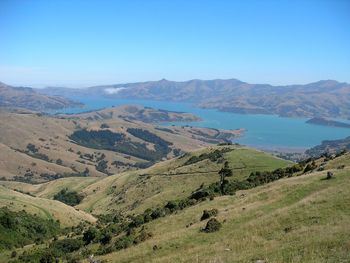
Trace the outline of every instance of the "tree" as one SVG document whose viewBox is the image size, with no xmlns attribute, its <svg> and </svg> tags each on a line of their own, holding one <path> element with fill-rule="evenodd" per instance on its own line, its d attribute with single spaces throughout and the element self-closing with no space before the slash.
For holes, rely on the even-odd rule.
<svg viewBox="0 0 350 263">
<path fill-rule="evenodd" d="M 100 238 L 100 240 L 99 240 L 101 244 L 105 245 L 109 243 L 111 241 L 112 237 L 111 233 L 108 231 L 106 230 L 102 232 Z"/>
<path fill-rule="evenodd" d="M 97 237 L 98 233 L 97 229 L 93 227 L 90 227 L 86 232 L 84 232 L 83 236 L 83 240 L 87 246 L 88 243 L 89 244 Z"/>
<path fill-rule="evenodd" d="M 224 194 L 224 190 L 225 178 L 228 177 L 232 176 L 233 174 L 232 175 L 232 170 L 230 169 L 229 168 L 228 162 L 226 160 L 223 167 L 219 172 L 220 180 L 220 182 L 219 182 L 221 194 Z"/>
</svg>

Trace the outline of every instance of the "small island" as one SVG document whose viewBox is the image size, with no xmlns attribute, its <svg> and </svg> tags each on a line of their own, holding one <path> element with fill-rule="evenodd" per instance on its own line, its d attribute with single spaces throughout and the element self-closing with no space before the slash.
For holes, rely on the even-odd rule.
<svg viewBox="0 0 350 263">
<path fill-rule="evenodd" d="M 337 121 L 332 120 L 320 117 L 316 117 L 311 119 L 305 122 L 308 123 L 318 125 L 334 127 L 349 128 L 350 128 L 350 124 L 348 123 Z"/>
</svg>

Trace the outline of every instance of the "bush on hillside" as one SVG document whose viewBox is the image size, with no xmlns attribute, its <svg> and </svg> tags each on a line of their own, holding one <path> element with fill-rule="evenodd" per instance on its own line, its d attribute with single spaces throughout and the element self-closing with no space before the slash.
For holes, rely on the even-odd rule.
<svg viewBox="0 0 350 263">
<path fill-rule="evenodd" d="M 22 246 L 52 237 L 60 232 L 59 223 L 53 220 L 49 220 L 40 218 L 40 217 L 29 214 L 23 210 L 18 212 L 11 211 L 7 208 L 3 207 L 4 208 L 0 208 L 0 250 L 5 249 L 10 249 L 14 247 L 18 247 Z"/>
<path fill-rule="evenodd" d="M 97 239 L 98 234 L 98 230 L 94 227 L 90 227 L 88 230 L 83 233 L 83 240 L 85 244 L 85 245 L 89 244 L 95 240 L 96 237 Z"/>
<path fill-rule="evenodd" d="M 65 255 L 65 254 L 73 252 L 81 248 L 84 244 L 82 240 L 81 239 L 65 238 L 67 239 L 57 240 L 50 244 L 50 249 L 55 252 L 53 253 L 57 256 L 58 255 Z"/>
<path fill-rule="evenodd" d="M 217 216 L 218 212 L 218 210 L 214 208 L 215 209 L 208 210 L 204 210 L 202 216 L 200 220 L 202 221 L 214 216 L 214 217 Z"/>
<path fill-rule="evenodd" d="M 54 200 L 57 200 L 62 202 L 68 205 L 73 206 L 77 205 L 82 201 L 84 197 L 83 195 L 78 193 L 75 191 L 68 191 L 67 187 L 66 189 L 62 189 L 61 191 L 54 195 Z"/>
<path fill-rule="evenodd" d="M 207 223 L 205 228 L 201 230 L 204 232 L 209 233 L 210 233 L 214 232 L 219 231 L 222 225 L 221 224 L 216 218 L 211 218 Z"/>
</svg>

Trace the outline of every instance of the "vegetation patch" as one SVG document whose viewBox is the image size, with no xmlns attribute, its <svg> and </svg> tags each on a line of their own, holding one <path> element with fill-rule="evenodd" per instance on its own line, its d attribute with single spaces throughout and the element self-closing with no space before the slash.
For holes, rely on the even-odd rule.
<svg viewBox="0 0 350 263">
<path fill-rule="evenodd" d="M 51 219 L 43 219 L 37 216 L 29 214 L 24 211 L 14 212 L 9 210 L 8 208 L 2 207 L 0 210 L 0 251 L 6 249 L 10 249 L 16 247 L 21 247 L 28 244 L 36 242 L 40 242 L 45 239 L 52 237 L 60 232 L 60 228 L 58 222 Z"/>
<path fill-rule="evenodd" d="M 61 191 L 54 195 L 54 200 L 57 200 L 62 202 L 68 205 L 73 206 L 77 205 L 82 201 L 84 197 L 83 195 L 78 193 L 75 191 L 68 191 L 67 187 L 66 189 L 62 189 Z"/>
<path fill-rule="evenodd" d="M 201 222 L 203 220 L 209 219 L 208 218 L 217 216 L 218 212 L 218 210 L 214 208 L 214 209 L 209 210 L 205 210 L 204 209 L 203 214 L 201 218 Z"/>
<path fill-rule="evenodd" d="M 148 149 L 145 143 L 134 142 L 127 138 L 121 133 L 116 133 L 109 130 L 90 130 L 82 129 L 74 132 L 69 138 L 74 141 L 78 144 L 86 147 L 103 150 L 108 150 L 122 153 L 140 158 L 145 160 L 154 162 L 160 160 L 172 150 L 168 147 L 171 143 L 165 141 L 156 135 L 144 130 L 138 129 L 132 129 L 130 132 L 136 137 L 138 137 L 145 141 L 155 143 L 155 151 Z"/>
<path fill-rule="evenodd" d="M 193 156 L 187 160 L 184 164 L 184 166 L 193 164 L 204 160 L 208 159 L 213 162 L 219 161 L 219 160 L 223 159 L 224 156 L 223 155 L 224 153 L 232 151 L 234 149 L 227 148 L 225 148 L 221 150 L 215 149 L 217 150 L 208 153 L 204 153 L 198 156 Z"/>
<path fill-rule="evenodd" d="M 202 229 L 202 232 L 209 233 L 215 232 L 220 230 L 220 229 L 222 225 L 216 218 L 211 218 L 207 223 L 205 227 L 205 228 Z"/>
</svg>

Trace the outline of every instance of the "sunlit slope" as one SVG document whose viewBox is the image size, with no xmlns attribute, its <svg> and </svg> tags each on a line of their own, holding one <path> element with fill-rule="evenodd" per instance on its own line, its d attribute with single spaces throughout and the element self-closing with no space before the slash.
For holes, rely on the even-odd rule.
<svg viewBox="0 0 350 263">
<path fill-rule="evenodd" d="M 161 162 L 147 169 L 122 173 L 104 178 L 88 177 L 74 177 L 64 178 L 41 184 L 34 185 L 25 183 L 5 181 L 0 183 L 10 189 L 14 189 L 40 197 L 47 198 L 52 198 L 56 193 L 65 188 L 79 192 L 84 194 L 84 198 L 77 208 L 93 214 L 101 214 L 119 211 L 123 211 L 129 213 L 135 213 L 142 212 L 147 208 L 153 207 L 164 204 L 168 201 L 188 197 L 191 193 L 202 185 L 208 185 L 219 180 L 218 172 L 222 166 L 222 162 L 214 161 L 207 158 L 188 164 L 193 158 L 206 154 L 210 154 L 216 151 L 222 151 L 223 160 L 227 160 L 235 175 L 229 179 L 241 179 L 248 175 L 253 171 L 266 171 L 290 165 L 291 163 L 260 151 L 240 146 L 216 146 L 207 148 L 170 160 Z"/>
<path fill-rule="evenodd" d="M 75 115 L 68 115 L 54 116 L 25 111 L 7 111 L 0 109 L 0 161 L 0 180 L 17 181 L 32 183 L 41 183 L 64 177 L 81 176 L 87 176 L 104 177 L 109 175 L 147 167 L 156 162 L 172 158 L 184 152 L 188 152 L 229 140 L 242 134 L 243 130 L 220 130 L 207 128 L 185 127 L 162 127 L 150 121 L 194 121 L 199 119 L 191 114 L 170 112 L 135 106 L 124 106 Z"/>
<path fill-rule="evenodd" d="M 327 171 L 317 172 L 280 180 L 257 188 L 238 192 L 233 196 L 219 197 L 185 209 L 167 217 L 159 219 L 145 225 L 147 229 L 153 233 L 153 237 L 145 242 L 121 251 L 100 257 L 111 262 L 240 262 L 255 262 L 260 259 L 270 262 L 350 262 L 350 251 L 349 237 L 350 233 L 350 169 L 346 166 L 345 169 L 332 170 L 336 178 L 324 181 Z M 217 218 L 222 224 L 222 228 L 217 232 L 208 234 L 199 231 L 205 226 L 207 220 L 200 221 L 203 210 L 213 208 L 220 210 Z M 342 164 L 348 162 L 349 154 L 345 160 L 336 160 Z"/>
<path fill-rule="evenodd" d="M 102 179 L 90 185 L 82 191 L 87 197 L 76 207 L 95 214 L 117 211 L 124 211 L 128 213 L 134 213 L 143 212 L 145 209 L 166 203 L 168 201 L 188 197 L 191 193 L 202 185 L 208 185 L 219 180 L 218 172 L 221 168 L 223 164 L 217 161 L 213 161 L 206 159 L 186 165 L 193 156 L 198 156 L 212 153 L 216 150 L 223 150 L 228 152 L 223 153 L 224 160 L 228 160 L 230 167 L 234 170 L 234 175 L 231 179 L 240 179 L 257 170 L 264 171 L 273 170 L 279 167 L 285 167 L 291 164 L 290 162 L 276 158 L 266 153 L 251 149 L 238 146 L 218 146 L 208 148 L 171 160 L 159 163 L 147 169 L 119 174 Z"/>
<path fill-rule="evenodd" d="M 101 179 L 97 177 L 66 177 L 68 178 L 63 178 L 40 184 L 30 184 L 21 182 L 9 181 L 0 181 L 0 185 L 2 185 L 6 187 L 14 190 L 18 190 L 24 193 L 28 193 L 35 196 L 40 197 L 47 198 L 51 198 L 57 193 L 61 190 L 66 188 L 70 190 L 79 192 L 89 185 Z"/>
<path fill-rule="evenodd" d="M 81 222 L 86 221 L 90 222 L 94 222 L 97 220 L 95 218 L 86 212 L 77 210 L 74 208 L 57 201 L 32 196 L 11 190 L 0 185 L 0 206 L 6 206 L 10 209 L 15 211 L 24 210 L 32 214 L 36 214 L 44 218 L 59 220 L 62 226 L 72 226 L 77 225 Z"/>
</svg>

